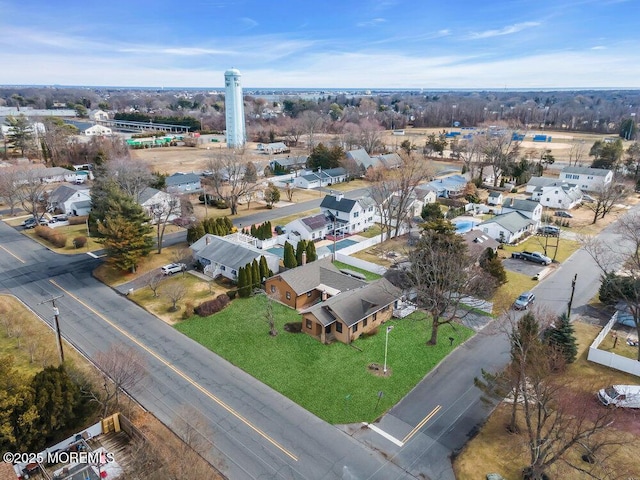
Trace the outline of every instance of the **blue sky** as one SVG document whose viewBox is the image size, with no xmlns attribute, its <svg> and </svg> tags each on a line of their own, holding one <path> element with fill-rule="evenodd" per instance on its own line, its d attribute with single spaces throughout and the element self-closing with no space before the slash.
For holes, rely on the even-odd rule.
<svg viewBox="0 0 640 480">
<path fill-rule="evenodd" d="M 242 70 L 244 87 L 355 88 L 593 88 L 640 88 L 640 0 L 438 0 L 323 0 L 317 1 L 247 0 L 129 1 L 117 0 L 0 0 L 0 84 L 43 84 L 221 88 L 225 69 L 232 67 Z"/>
</svg>

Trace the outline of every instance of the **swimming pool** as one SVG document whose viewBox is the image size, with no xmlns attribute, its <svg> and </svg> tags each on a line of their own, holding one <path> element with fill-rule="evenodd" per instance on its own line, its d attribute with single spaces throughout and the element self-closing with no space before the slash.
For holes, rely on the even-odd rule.
<svg viewBox="0 0 640 480">
<path fill-rule="evenodd" d="M 337 242 L 336 241 L 335 248 L 336 250 L 340 250 L 352 245 L 358 243 L 357 241 L 349 239 L 344 239 Z M 333 243 L 329 245 L 326 245 L 333 254 Z"/>
<path fill-rule="evenodd" d="M 479 222 L 474 220 L 458 219 L 460 220 L 453 220 L 452 222 L 455 226 L 457 234 L 461 234 L 466 233 L 473 229 Z"/>
</svg>

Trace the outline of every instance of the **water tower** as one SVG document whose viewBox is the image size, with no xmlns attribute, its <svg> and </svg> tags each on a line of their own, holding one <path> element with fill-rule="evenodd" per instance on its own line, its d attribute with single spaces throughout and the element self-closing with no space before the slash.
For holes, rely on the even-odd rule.
<svg viewBox="0 0 640 480">
<path fill-rule="evenodd" d="M 246 140 L 246 135 L 244 113 L 242 88 L 240 81 L 241 73 L 236 69 L 230 69 L 225 72 L 225 104 L 226 126 L 226 140 L 228 148 L 240 148 L 244 147 Z"/>
</svg>

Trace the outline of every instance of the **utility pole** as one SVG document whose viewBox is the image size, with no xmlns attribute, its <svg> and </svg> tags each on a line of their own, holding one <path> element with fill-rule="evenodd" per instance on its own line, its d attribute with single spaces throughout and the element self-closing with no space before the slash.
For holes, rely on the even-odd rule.
<svg viewBox="0 0 640 480">
<path fill-rule="evenodd" d="M 61 364 L 64 363 L 64 356 L 63 347 L 59 322 L 59 310 L 56 306 L 55 301 L 56 300 L 63 297 L 63 295 L 57 295 L 59 296 L 53 297 L 49 300 L 44 301 L 39 303 L 40 304 L 46 303 L 50 301 L 52 303 L 52 307 L 54 315 L 55 331 L 56 329 L 57 341 L 58 347 L 60 360 Z"/>
<path fill-rule="evenodd" d="M 577 280 L 577 274 L 575 274 L 573 279 L 572 282 L 572 287 L 570 299 L 568 303 L 567 316 L 570 321 L 570 318 L 574 294 Z"/>
</svg>

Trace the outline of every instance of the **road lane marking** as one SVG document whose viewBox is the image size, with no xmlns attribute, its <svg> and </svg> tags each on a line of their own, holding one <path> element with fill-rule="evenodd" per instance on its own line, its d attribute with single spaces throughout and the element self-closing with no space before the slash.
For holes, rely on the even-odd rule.
<svg viewBox="0 0 640 480">
<path fill-rule="evenodd" d="M 62 287 L 52 279 L 48 281 L 61 290 L 100 318 L 112 327 L 137 345 L 188 382 L 197 389 L 247 426 L 293 460 L 298 462 L 298 458 L 292 453 L 282 446 L 267 434 L 251 423 L 231 407 L 207 390 L 186 374 L 181 371 L 167 361 L 158 354 L 143 344 L 130 334 L 81 300 L 76 296 Z"/>
<path fill-rule="evenodd" d="M 19 261 L 24 264 L 25 263 L 26 263 L 25 261 L 16 255 L 9 251 L 9 250 L 2 246 L 0 246 L 0 248 Z"/>
<path fill-rule="evenodd" d="M 443 406 L 437 405 L 420 423 L 403 438 L 402 443 L 404 444 L 418 432 L 426 423 L 438 413 Z"/>
<path fill-rule="evenodd" d="M 405 444 L 404 443 L 381 429 L 375 425 L 364 422 L 363 421 L 363 425 L 367 426 L 369 428 L 373 431 L 379 434 L 388 440 L 400 447 L 401 447 Z"/>
</svg>

